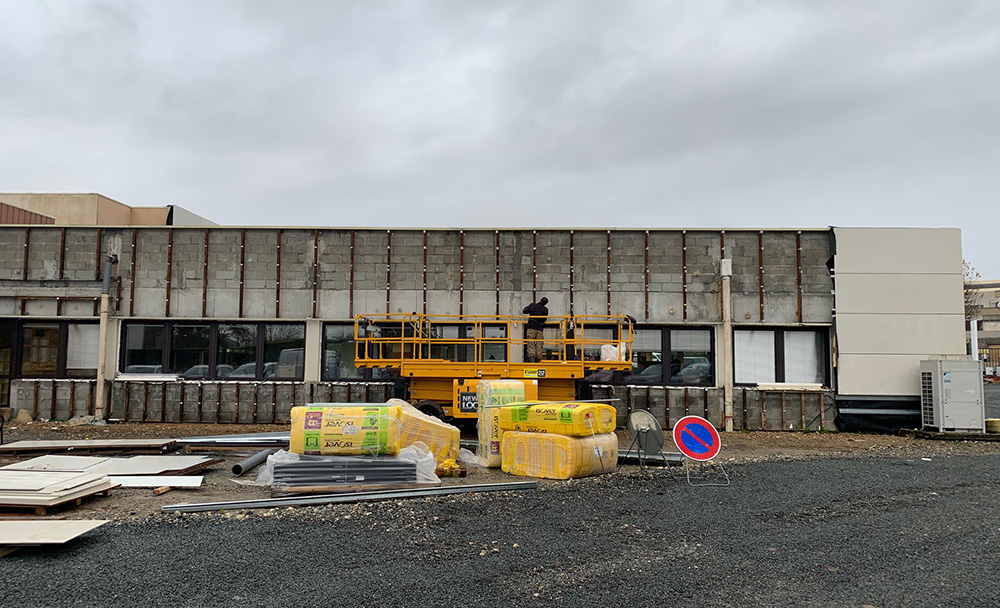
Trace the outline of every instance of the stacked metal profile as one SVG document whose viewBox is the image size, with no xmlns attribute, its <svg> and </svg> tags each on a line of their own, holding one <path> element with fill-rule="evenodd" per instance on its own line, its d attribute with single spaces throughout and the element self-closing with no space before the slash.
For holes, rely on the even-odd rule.
<svg viewBox="0 0 1000 608">
<path fill-rule="evenodd" d="M 298 461 L 278 462 L 274 464 L 272 491 L 276 493 L 309 493 L 364 489 L 375 487 L 402 486 L 412 485 L 417 482 L 416 462 L 384 458 L 356 457 L 305 457 Z"/>
</svg>

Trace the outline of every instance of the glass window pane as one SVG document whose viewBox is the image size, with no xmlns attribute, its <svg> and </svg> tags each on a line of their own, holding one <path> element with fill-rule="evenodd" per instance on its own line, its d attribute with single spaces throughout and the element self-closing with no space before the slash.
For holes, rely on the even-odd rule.
<svg viewBox="0 0 1000 608">
<path fill-rule="evenodd" d="M 632 331 L 633 339 L 632 348 L 633 354 L 631 375 L 625 372 L 624 382 L 630 384 L 663 384 L 662 363 L 662 329 L 636 329 Z M 614 374 L 616 379 L 623 374 Z M 608 372 L 595 372 L 599 374 Z"/>
<path fill-rule="evenodd" d="M 58 367 L 59 324 L 28 323 L 23 326 L 23 340 L 21 370 L 21 375 L 32 377 L 56 375 Z"/>
<path fill-rule="evenodd" d="M 355 367 L 355 360 L 356 346 L 354 338 L 354 326 L 346 325 L 326 325 L 325 330 L 324 359 L 323 361 L 322 380 L 355 379 L 362 378 L 362 369 Z"/>
<path fill-rule="evenodd" d="M 711 330 L 698 330 L 676 329 L 670 331 L 670 384 L 685 386 L 710 386 L 714 384 L 714 355 L 711 349 Z"/>
<path fill-rule="evenodd" d="M 124 373 L 162 373 L 163 350 L 165 330 L 163 324 L 126 324 L 124 347 L 125 348 Z"/>
<path fill-rule="evenodd" d="M 217 362 L 217 376 L 238 379 L 256 378 L 261 377 L 257 368 L 257 324 L 219 324 L 218 329 Z M 275 366 L 265 367 L 263 378 L 267 376 L 268 371 L 273 376 Z"/>
<path fill-rule="evenodd" d="M 825 376 L 825 348 L 823 338 L 818 332 L 808 331 L 784 331 L 784 342 L 785 383 L 823 383 Z"/>
<path fill-rule="evenodd" d="M 735 382 L 744 384 L 765 383 L 775 383 L 774 332 L 769 330 L 738 330 L 734 332 Z"/>
<path fill-rule="evenodd" d="M 172 330 L 170 360 L 170 369 L 184 378 L 211 378 L 209 366 L 210 342 L 210 327 L 206 325 L 187 325 L 175 324 Z"/>
<path fill-rule="evenodd" d="M 304 350 L 305 342 L 304 338 L 305 328 L 303 324 L 268 324 L 263 326 L 264 336 L 264 349 L 265 369 L 268 363 L 275 363 L 274 379 L 302 379 L 304 367 Z"/>
<path fill-rule="evenodd" d="M 451 361 L 458 361 L 460 351 L 463 355 L 469 350 L 459 345 L 460 326 L 456 324 L 436 323 L 430 324 L 430 358 L 435 359 L 441 359 Z"/>
<path fill-rule="evenodd" d="M 66 374 L 70 377 L 96 377 L 99 349 L 99 324 L 79 324 L 69 323 L 67 329 L 67 355 Z"/>
</svg>

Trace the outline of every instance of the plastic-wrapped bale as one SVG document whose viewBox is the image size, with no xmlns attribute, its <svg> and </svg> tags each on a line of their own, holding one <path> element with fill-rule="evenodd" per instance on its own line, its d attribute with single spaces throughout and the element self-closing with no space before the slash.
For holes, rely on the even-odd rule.
<svg viewBox="0 0 1000 608">
<path fill-rule="evenodd" d="M 526 401 L 526 381 L 516 380 L 483 380 L 478 382 L 477 387 L 478 409 L 477 408 L 478 455 L 481 466 L 496 468 L 501 467 L 501 443 L 503 431 L 499 426 L 500 406 Z M 530 380 L 530 387 L 536 389 L 532 392 L 531 399 L 537 394 L 537 380 Z"/>
<path fill-rule="evenodd" d="M 444 422 L 439 419 L 421 412 L 405 401 L 397 399 L 390 399 L 386 404 L 400 406 L 399 433 L 399 448 L 410 446 L 417 442 L 423 442 L 428 447 L 435 458 L 436 462 L 440 463 L 447 459 L 457 459 L 460 446 L 460 429 Z"/>
<path fill-rule="evenodd" d="M 515 475 L 555 479 L 568 479 L 590 476 L 614 471 L 617 465 L 618 439 L 614 432 L 586 437 L 575 437 L 545 433 L 532 433 L 511 431 L 504 433 L 502 443 L 502 471 Z"/>
<path fill-rule="evenodd" d="M 326 455 L 397 454 L 400 448 L 400 425 L 401 407 L 397 405 L 313 404 L 291 408 L 290 451 L 297 454 Z"/>
<path fill-rule="evenodd" d="M 584 436 L 614 432 L 616 425 L 616 411 L 613 406 L 597 403 L 533 403 L 529 404 L 507 406 L 500 408 L 499 425 L 505 431 L 515 431 L 539 433 L 549 433 L 573 436 Z"/>
</svg>

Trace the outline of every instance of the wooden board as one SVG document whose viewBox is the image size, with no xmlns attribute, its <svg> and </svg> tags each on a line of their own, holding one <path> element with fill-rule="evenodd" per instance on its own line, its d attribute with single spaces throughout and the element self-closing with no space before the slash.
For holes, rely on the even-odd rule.
<svg viewBox="0 0 1000 608">
<path fill-rule="evenodd" d="M 105 476 L 86 473 L 35 471 L 0 471 L 0 493 L 21 492 L 36 492 L 43 491 L 52 492 L 66 490 L 98 480 Z"/>
<path fill-rule="evenodd" d="M 158 475 L 148 476 L 135 476 L 127 475 L 125 476 L 109 476 L 110 482 L 119 484 L 123 487 L 148 488 L 156 488 L 164 486 L 175 487 L 197 487 L 202 485 L 203 481 L 203 476 L 162 476 Z"/>
<path fill-rule="evenodd" d="M 82 472 L 92 467 L 106 463 L 109 459 L 104 457 L 57 455 L 45 455 L 0 467 L 0 471 L 6 470 L 35 471 Z"/>
<path fill-rule="evenodd" d="M 100 440 L 53 441 L 40 440 L 32 441 L 19 441 L 8 444 L 0 445 L 0 453 L 17 454 L 22 453 L 85 452 L 126 452 L 163 453 L 176 448 L 176 439 L 104 439 Z"/>
<path fill-rule="evenodd" d="M 135 456 L 123 459 L 111 459 L 94 470 L 102 474 L 118 476 L 131 475 L 147 476 L 152 475 L 160 475 L 170 473 L 179 474 L 193 470 L 200 470 L 221 460 L 205 456 L 162 455 L 160 456 Z"/>
<path fill-rule="evenodd" d="M 14 545 L 20 546 L 33 545 L 62 544 L 107 523 L 107 520 L 26 520 L 22 521 L 0 521 L 0 544 L 5 546 Z"/>
</svg>

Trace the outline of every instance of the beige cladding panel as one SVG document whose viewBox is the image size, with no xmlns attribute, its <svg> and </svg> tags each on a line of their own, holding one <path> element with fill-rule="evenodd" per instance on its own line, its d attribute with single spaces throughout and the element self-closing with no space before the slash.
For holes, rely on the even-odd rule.
<svg viewBox="0 0 1000 608">
<path fill-rule="evenodd" d="M 962 315 L 915 315 L 893 314 L 872 315 L 860 314 L 837 314 L 838 349 L 841 354 L 907 354 L 940 355 L 961 354 L 965 353 L 964 330 L 964 319 Z"/>
<path fill-rule="evenodd" d="M 961 274 L 929 274 L 925 275 L 905 274 L 844 274 L 837 272 L 837 314 L 876 312 L 900 314 L 918 314 L 939 313 L 964 314 L 963 301 L 963 283 Z"/>
<path fill-rule="evenodd" d="M 839 359 L 838 394 L 845 395 L 878 395 L 918 396 L 920 392 L 920 361 L 926 359 L 925 355 L 841 355 Z"/>
<path fill-rule="evenodd" d="M 882 273 L 899 274 L 962 273 L 961 234 L 958 228 L 835 228 L 836 246 L 836 273 Z"/>
</svg>

